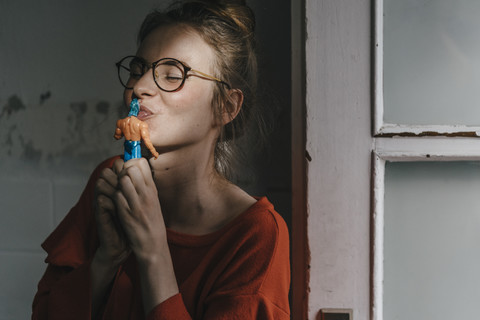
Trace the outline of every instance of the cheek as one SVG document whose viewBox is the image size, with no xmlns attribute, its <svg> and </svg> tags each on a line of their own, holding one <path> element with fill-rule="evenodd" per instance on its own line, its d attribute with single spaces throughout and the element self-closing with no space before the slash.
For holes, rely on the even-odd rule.
<svg viewBox="0 0 480 320">
<path fill-rule="evenodd" d="M 205 123 L 206 120 L 214 118 L 213 97 L 213 92 L 212 88 L 205 86 L 203 90 L 193 90 L 189 92 L 174 103 L 174 112 L 177 112 L 188 118 L 192 116 L 197 118 L 199 123 Z"/>
</svg>

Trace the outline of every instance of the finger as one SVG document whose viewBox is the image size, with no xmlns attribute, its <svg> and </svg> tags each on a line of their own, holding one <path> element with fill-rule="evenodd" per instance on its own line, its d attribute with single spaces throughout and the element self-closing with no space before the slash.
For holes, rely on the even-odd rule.
<svg viewBox="0 0 480 320">
<path fill-rule="evenodd" d="M 120 184 L 120 181 L 123 181 L 125 183 L 131 183 L 134 188 L 136 193 L 138 193 L 143 189 L 146 187 L 146 183 L 145 178 L 141 171 L 141 170 L 138 166 L 138 161 L 137 164 L 131 165 L 130 165 L 123 170 L 119 175 L 119 187 L 117 188 L 122 189 L 123 187 L 127 187 L 129 186 Z M 133 159 L 128 161 L 128 162 L 133 161 Z M 123 178 L 127 177 L 127 179 Z"/>
<path fill-rule="evenodd" d="M 129 204 L 122 191 L 117 191 L 115 194 L 115 204 L 117 209 L 116 214 L 117 212 L 117 218 L 120 223 L 122 230 L 127 231 L 127 227 L 131 224 L 132 217 L 131 214 L 131 210 Z M 127 233 L 129 232 L 124 232 Z"/>
<path fill-rule="evenodd" d="M 114 161 L 112 168 L 113 172 L 117 175 L 123 170 L 125 162 L 121 159 L 119 158 Z"/>
<path fill-rule="evenodd" d="M 116 188 L 116 187 L 118 183 L 118 175 L 110 168 L 105 168 L 100 172 L 99 179 L 103 179 L 113 187 Z"/>
<path fill-rule="evenodd" d="M 115 205 L 111 199 L 111 198 L 108 197 L 102 194 L 97 197 L 97 203 L 99 207 L 107 211 L 115 211 Z"/>
<path fill-rule="evenodd" d="M 153 183 L 152 174 L 150 166 L 148 162 L 145 158 L 141 158 L 137 159 L 133 159 L 125 164 L 124 168 L 127 169 L 135 167 L 139 169 L 144 182 L 147 185 L 151 185 L 149 184 Z"/>
<path fill-rule="evenodd" d="M 115 212 L 115 206 L 112 200 L 104 195 L 100 195 L 97 199 L 95 207 L 95 219 L 97 223 L 98 232 L 104 233 L 107 227 L 113 223 L 114 224 L 112 217 L 112 213 Z"/>
<path fill-rule="evenodd" d="M 129 209 L 133 210 L 139 207 L 140 203 L 139 195 L 139 191 L 136 189 L 141 190 L 146 187 L 139 169 L 135 167 L 132 167 L 128 169 L 126 174 L 119 178 L 119 189 L 121 192 L 123 197 L 126 201 L 128 205 Z"/>
<path fill-rule="evenodd" d="M 108 212 L 109 218 L 113 224 L 116 233 L 123 242 L 127 243 L 129 242 L 123 227 L 121 220 L 118 215 L 118 212 L 117 207 L 114 203 L 113 205 L 116 209 L 111 211 Z"/>
<path fill-rule="evenodd" d="M 115 178 L 114 183 L 113 181 L 109 182 L 108 179 L 100 178 L 97 180 L 95 188 L 95 192 L 97 196 L 101 194 L 105 195 L 109 197 L 112 197 L 117 187 L 118 181 L 116 177 Z"/>
</svg>

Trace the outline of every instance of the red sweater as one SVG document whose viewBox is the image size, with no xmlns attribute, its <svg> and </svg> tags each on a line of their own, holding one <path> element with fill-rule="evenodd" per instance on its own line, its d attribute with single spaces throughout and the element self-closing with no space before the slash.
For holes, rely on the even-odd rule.
<svg viewBox="0 0 480 320">
<path fill-rule="evenodd" d="M 288 230 L 284 221 L 267 199 L 263 197 L 223 228 L 211 234 L 195 236 L 168 230 L 168 241 L 180 293 L 158 305 L 147 315 L 147 319 L 177 320 L 190 319 L 290 319 L 288 295 L 290 279 Z M 78 202 L 56 229 L 42 245 L 47 253 L 47 269 L 38 285 L 38 290 L 34 298 L 32 319 L 83 319 L 90 319 L 91 307 L 90 262 L 98 245 L 98 240 L 93 213 L 93 188 L 101 169 L 112 165 L 114 159 L 109 159 L 100 165 L 93 173 Z M 119 268 L 110 292 L 104 303 L 103 319 L 145 319 L 140 290 L 140 284 L 134 254 Z"/>
</svg>

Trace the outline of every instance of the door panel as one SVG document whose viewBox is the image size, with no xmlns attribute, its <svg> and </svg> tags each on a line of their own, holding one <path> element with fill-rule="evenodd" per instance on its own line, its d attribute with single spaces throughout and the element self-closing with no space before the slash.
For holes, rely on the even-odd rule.
<svg viewBox="0 0 480 320">
<path fill-rule="evenodd" d="M 480 278 L 476 276 L 480 266 L 480 251 L 478 247 L 480 243 L 480 162 L 387 162 L 385 170 L 384 253 L 384 308 L 383 319 L 475 319 L 478 315 L 476 299 L 480 296 Z"/>
</svg>

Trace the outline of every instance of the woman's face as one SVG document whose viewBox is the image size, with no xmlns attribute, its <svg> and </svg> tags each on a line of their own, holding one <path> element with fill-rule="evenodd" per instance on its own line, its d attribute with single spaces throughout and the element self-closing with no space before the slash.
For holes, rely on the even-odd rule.
<svg viewBox="0 0 480 320">
<path fill-rule="evenodd" d="M 212 101 L 215 82 L 195 77 L 188 77 L 180 90 L 173 92 L 165 92 L 159 89 L 153 79 L 151 68 L 135 84 L 133 90 L 127 88 L 124 93 L 124 100 L 128 106 L 133 98 L 138 97 L 140 104 L 140 111 L 137 117 L 148 124 L 152 143 L 160 153 L 196 145 L 209 150 L 218 135 L 219 129 L 216 124 L 212 106 Z M 173 58 L 182 61 L 185 65 L 208 74 L 213 74 L 213 64 L 215 57 L 214 51 L 193 29 L 175 26 L 164 26 L 153 30 L 140 45 L 136 55 L 151 63 L 162 58 Z"/>
</svg>

